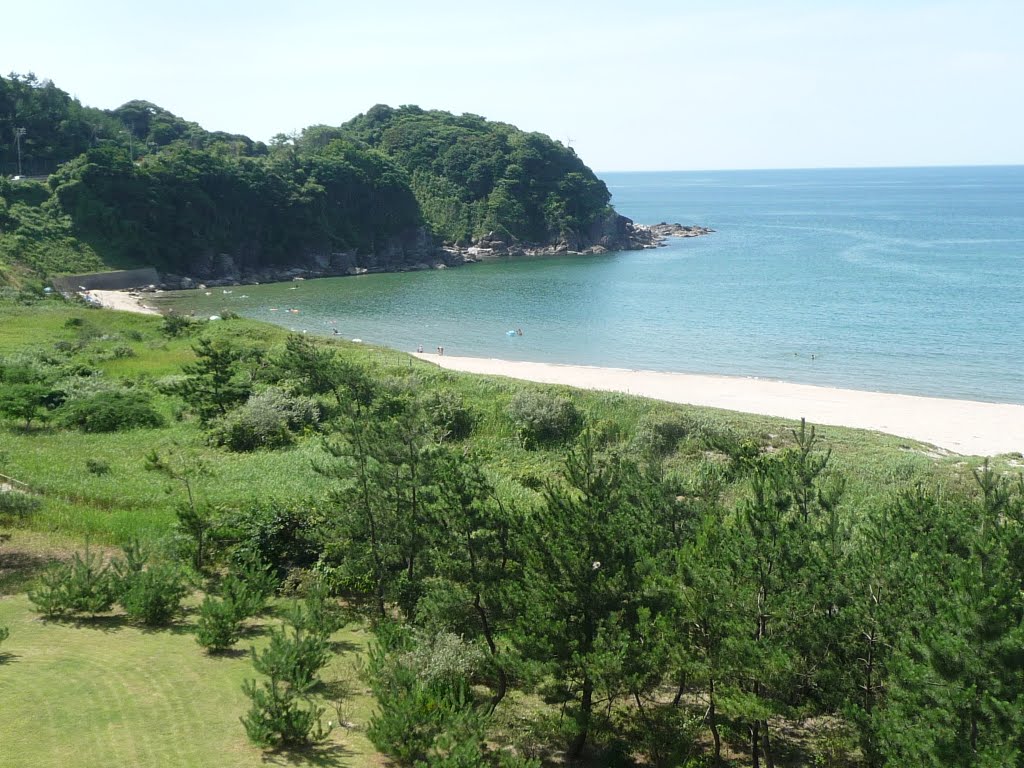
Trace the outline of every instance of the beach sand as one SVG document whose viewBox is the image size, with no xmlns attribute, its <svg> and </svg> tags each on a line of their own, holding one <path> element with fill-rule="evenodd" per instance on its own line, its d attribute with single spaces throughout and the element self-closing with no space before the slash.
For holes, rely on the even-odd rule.
<svg viewBox="0 0 1024 768">
<path fill-rule="evenodd" d="M 866 429 L 913 439 L 959 454 L 988 456 L 1024 450 L 1024 405 L 993 403 L 860 391 L 739 377 L 687 374 L 447 356 L 423 353 L 415 356 L 448 369 L 643 396 L 660 400 L 798 420 L 805 417 L 809 423 Z"/>
<path fill-rule="evenodd" d="M 107 290 L 91 290 L 82 292 L 86 296 L 91 296 L 101 307 L 144 314 L 160 315 L 157 310 L 143 304 L 142 296 L 131 294 L 125 291 Z"/>
</svg>

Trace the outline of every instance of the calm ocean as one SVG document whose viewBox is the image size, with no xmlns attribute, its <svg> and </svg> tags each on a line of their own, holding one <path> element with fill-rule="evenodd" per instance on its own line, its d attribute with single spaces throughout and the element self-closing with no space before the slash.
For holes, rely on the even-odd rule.
<svg viewBox="0 0 1024 768">
<path fill-rule="evenodd" d="M 878 391 L 1024 403 L 1024 167 L 632 173 L 603 173 L 618 211 L 644 224 L 665 221 L 711 226 L 718 232 L 706 237 L 670 241 L 667 247 L 647 251 L 496 262 L 449 270 L 307 281 L 295 284 L 236 287 L 231 294 L 186 292 L 169 299 L 176 306 L 209 314 L 226 309 L 313 333 L 331 333 L 406 350 L 444 346 L 446 354 L 643 369 L 740 375 Z M 525 335 L 508 337 L 506 331 L 521 327 Z"/>
</svg>

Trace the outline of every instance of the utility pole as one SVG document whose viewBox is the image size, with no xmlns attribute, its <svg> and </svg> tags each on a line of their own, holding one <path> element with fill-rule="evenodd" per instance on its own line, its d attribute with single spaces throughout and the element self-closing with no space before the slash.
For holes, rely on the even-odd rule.
<svg viewBox="0 0 1024 768">
<path fill-rule="evenodd" d="M 13 129 L 16 141 L 18 164 L 18 175 L 22 176 L 22 164 L 20 144 L 21 137 L 25 135 L 26 131 L 25 127 L 18 127 Z"/>
</svg>

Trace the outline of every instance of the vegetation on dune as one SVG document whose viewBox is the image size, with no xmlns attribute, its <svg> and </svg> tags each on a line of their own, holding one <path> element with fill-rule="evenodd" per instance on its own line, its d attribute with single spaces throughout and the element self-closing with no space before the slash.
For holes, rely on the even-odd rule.
<svg viewBox="0 0 1024 768">
<path fill-rule="evenodd" d="M 94 701 L 96 678 L 122 668 L 116 659 L 161 646 L 183 671 L 206 670 L 210 684 L 186 691 L 162 686 L 161 697 L 219 697 L 230 740 L 249 739 L 238 764 L 255 764 L 259 749 L 284 750 L 295 763 L 326 759 L 341 741 L 373 744 L 398 765 L 526 766 L 574 759 L 599 765 L 1015 765 L 1024 749 L 1018 652 L 1024 609 L 1018 587 L 1024 577 L 1024 486 L 1011 456 L 994 463 L 936 457 L 899 439 L 731 414 L 444 372 L 394 352 L 298 336 L 244 320 L 182 324 L 95 310 L 51 299 L 0 303 L 0 402 L 24 400 L 25 386 L 37 387 L 32 412 L 6 409 L 0 428 L 0 471 L 28 485 L 0 493 L 0 512 L 11 539 L 0 545 L 0 567 L 18 554 L 31 599 L 50 623 L 28 623 L 23 599 L 0 601 L 5 638 L 0 673 L 32 686 L 19 659 L 56 643 L 80 649 L 99 626 L 126 625 L 106 641 L 105 673 L 72 661 L 76 684 L 64 694 L 72 710 L 105 712 L 124 703 Z M 334 665 L 352 662 L 332 640 L 346 622 L 375 632 L 360 675 L 377 703 L 334 687 Z M 18 549 L 35 531 L 90 540 L 50 566 Z M 73 728 L 33 755 L 40 765 L 94 737 L 98 722 Z M 4 740 L 26 745 L 27 719 L 5 722 Z M 80 431 L 82 414 L 100 413 L 113 431 Z M 160 421 L 120 418 L 144 402 Z M 56 659 L 33 668 L 44 688 Z M 336 726 L 348 706 L 359 712 L 352 726 Z M 187 730 L 190 714 L 181 709 L 171 719 Z"/>
</svg>

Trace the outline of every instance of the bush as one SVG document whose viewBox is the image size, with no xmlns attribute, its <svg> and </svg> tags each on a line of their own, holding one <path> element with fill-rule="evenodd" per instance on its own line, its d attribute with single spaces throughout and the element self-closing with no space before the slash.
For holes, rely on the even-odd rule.
<svg viewBox="0 0 1024 768">
<path fill-rule="evenodd" d="M 462 395 L 454 390 L 446 389 L 438 389 L 430 392 L 424 399 L 424 408 L 432 423 L 448 440 L 461 440 L 469 437 L 473 428 L 473 414 L 465 405 Z"/>
<path fill-rule="evenodd" d="M 583 417 L 571 400 L 565 397 L 534 390 L 520 390 L 512 399 L 507 409 L 509 415 L 524 446 L 529 449 L 541 446 L 568 442 L 578 435 L 583 425 Z"/>
<path fill-rule="evenodd" d="M 85 466 L 87 471 L 91 474 L 97 476 L 102 476 L 110 473 L 110 466 L 108 462 L 104 460 L 90 457 L 85 460 Z"/>
<path fill-rule="evenodd" d="M 640 453 L 657 458 L 664 458 L 673 452 L 680 440 L 692 435 L 699 436 L 703 431 L 703 425 L 692 417 L 674 413 L 665 413 L 658 411 L 646 415 L 638 423 L 632 442 L 633 448 Z"/>
<path fill-rule="evenodd" d="M 301 699 L 286 683 L 272 678 L 259 687 L 254 680 L 243 683 L 243 691 L 251 700 L 250 708 L 241 721 L 250 740 L 260 747 L 299 747 L 322 741 L 329 735 L 330 727 L 323 727 L 321 720 L 324 709 Z"/>
<path fill-rule="evenodd" d="M 41 502 L 39 498 L 19 491 L 0 491 L 0 517 L 23 517 L 37 510 L 41 506 Z"/>
<path fill-rule="evenodd" d="M 190 333 L 195 322 L 189 316 L 169 314 L 164 316 L 160 330 L 166 336 L 170 338 L 178 337 Z"/>
<path fill-rule="evenodd" d="M 261 448 L 276 448 L 291 444 L 293 440 L 293 432 L 317 426 L 320 418 L 320 408 L 312 398 L 289 395 L 281 390 L 272 388 L 250 397 L 246 403 L 212 423 L 211 436 L 214 442 L 236 452 L 252 451 Z"/>
<path fill-rule="evenodd" d="M 196 641 L 211 653 L 222 652 L 235 644 L 241 635 L 243 618 L 238 608 L 228 600 L 217 598 L 208 594 L 200 606 L 196 629 Z"/>
<path fill-rule="evenodd" d="M 292 569 L 309 567 L 317 562 L 323 546 L 317 534 L 318 526 L 308 507 L 303 505 L 289 505 L 276 500 L 269 500 L 264 503 L 257 503 L 230 516 L 226 521 L 232 539 L 237 542 L 234 552 L 236 559 L 252 558 L 270 567 L 278 580 L 284 580 Z"/>
<path fill-rule="evenodd" d="M 189 591 L 180 571 L 176 567 L 168 565 L 159 565 L 129 576 L 119 590 L 120 596 L 119 601 L 129 617 L 147 626 L 160 626 L 168 624 L 180 610 L 182 600 Z"/>
<path fill-rule="evenodd" d="M 477 707 L 470 684 L 470 676 L 479 665 L 482 656 L 478 649 L 449 634 L 412 637 L 402 628 L 382 623 L 378 628 L 377 641 L 370 649 L 366 671 L 369 684 L 377 698 L 378 710 L 368 723 L 367 734 L 374 745 L 401 766 L 437 765 L 452 766 L 480 766 L 489 764 L 485 743 L 486 717 L 483 710 Z"/>
<path fill-rule="evenodd" d="M 330 659 L 327 641 L 321 634 L 307 632 L 300 627 L 292 626 L 290 634 L 286 626 L 272 631 L 269 643 L 259 654 L 255 649 L 251 650 L 254 668 L 259 672 L 271 678 L 286 682 L 296 692 L 306 692 L 318 682 L 317 675 Z"/>
<path fill-rule="evenodd" d="M 236 615 L 242 619 L 262 613 L 268 600 L 276 590 L 278 583 L 271 569 L 251 554 L 245 553 L 233 563 L 232 568 L 221 584 L 221 596 L 235 607 Z"/>
<path fill-rule="evenodd" d="M 58 564 L 44 572 L 36 589 L 29 591 L 29 599 L 41 613 L 52 618 L 67 613 L 84 613 L 93 614 L 109 611 L 117 598 L 117 584 L 107 565 L 103 564 L 102 559 L 87 549 L 82 553 L 75 553 L 71 562 Z"/>
<path fill-rule="evenodd" d="M 98 393 L 92 396 L 69 401 L 60 408 L 60 417 L 63 425 L 77 428 L 84 432 L 101 433 L 144 427 L 158 427 L 163 425 L 163 418 L 152 406 L 151 398 L 143 393 L 135 391 L 112 391 Z"/>
</svg>

